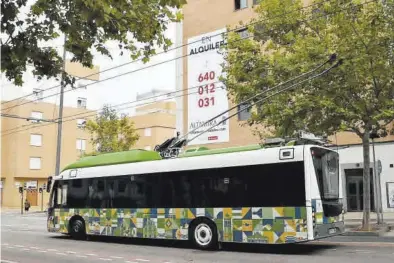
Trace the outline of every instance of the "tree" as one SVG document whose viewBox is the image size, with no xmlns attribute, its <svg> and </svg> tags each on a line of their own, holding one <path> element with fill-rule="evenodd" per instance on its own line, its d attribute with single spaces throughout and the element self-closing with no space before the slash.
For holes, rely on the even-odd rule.
<svg viewBox="0 0 394 263">
<path fill-rule="evenodd" d="M 1 70 L 10 81 L 17 85 L 23 85 L 22 75 L 26 71 L 26 67 L 29 63 L 34 67 L 33 74 L 40 79 L 44 77 L 50 78 L 59 76 L 62 72 L 63 60 L 54 47 L 43 47 L 43 43 L 56 39 L 63 33 L 67 35 L 65 49 L 73 55 L 72 62 L 79 62 L 86 67 L 92 67 L 93 56 L 92 52 L 93 48 L 102 54 L 112 58 L 111 53 L 105 45 L 107 41 L 112 40 L 117 42 L 122 55 L 124 49 L 130 52 L 132 59 L 136 59 L 142 57 L 144 62 L 148 61 L 149 56 L 155 54 L 155 46 L 162 47 L 166 50 L 172 45 L 171 41 L 163 35 L 170 22 L 179 22 L 182 18 L 181 14 L 172 10 L 181 8 L 186 0 L 158 0 L 135 1 L 113 0 L 63 0 L 59 1 L 43 0 L 37 0 L 32 4 L 25 17 L 21 17 L 21 10 L 27 7 L 27 0 L 3 0 L 1 4 L 1 28 L 3 35 L 1 41 Z M 73 84 L 74 79 L 66 75 L 65 79 L 68 84 Z"/>
<path fill-rule="evenodd" d="M 314 80 L 295 89 L 273 97 L 263 104 L 256 107 L 248 124 L 266 127 L 271 134 L 282 136 L 292 136 L 296 130 L 304 130 L 315 133 L 331 135 L 338 131 L 351 131 L 361 138 L 363 146 L 363 162 L 364 198 L 363 229 L 370 229 L 370 172 L 369 137 L 372 131 L 385 136 L 389 131 L 389 124 L 394 121 L 394 58 L 393 54 L 394 26 L 394 1 L 335 1 L 315 0 L 306 7 L 300 0 L 264 0 L 256 9 L 258 16 L 248 28 L 253 38 L 241 40 L 239 35 L 233 32 L 227 36 L 228 48 L 225 59 L 224 71 L 227 75 L 223 79 L 236 102 L 240 102 L 266 89 L 298 75 L 309 71 L 326 60 L 332 52 L 345 60 L 343 64 L 323 77 Z"/>
<path fill-rule="evenodd" d="M 130 150 L 130 148 L 139 140 L 139 135 L 137 134 L 133 124 L 127 116 L 123 116 L 119 118 L 116 110 L 112 109 L 108 106 L 105 106 L 100 114 L 97 116 L 95 121 L 91 120 L 87 121 L 86 128 L 91 136 L 91 142 L 93 146 L 97 146 L 97 150 L 88 155 L 94 155 L 98 153 L 106 153 L 124 151 Z"/>
</svg>

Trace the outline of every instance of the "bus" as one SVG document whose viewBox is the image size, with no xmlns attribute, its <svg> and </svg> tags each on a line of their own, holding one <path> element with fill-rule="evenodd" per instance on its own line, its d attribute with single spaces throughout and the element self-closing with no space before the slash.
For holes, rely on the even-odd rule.
<svg viewBox="0 0 394 263">
<path fill-rule="evenodd" d="M 176 158 L 164 159 L 156 151 L 138 150 L 105 154 L 83 158 L 67 167 L 58 175 L 48 179 L 50 187 L 50 198 L 47 225 L 47 231 L 66 234 L 76 239 L 85 239 L 90 235 L 156 239 L 189 240 L 199 249 L 214 249 L 224 242 L 271 244 L 285 244 L 310 241 L 342 234 L 344 230 L 342 199 L 340 195 L 339 156 L 337 152 L 321 146 L 312 144 L 275 147 L 264 147 L 257 145 L 219 149 L 207 149 L 184 152 Z"/>
</svg>

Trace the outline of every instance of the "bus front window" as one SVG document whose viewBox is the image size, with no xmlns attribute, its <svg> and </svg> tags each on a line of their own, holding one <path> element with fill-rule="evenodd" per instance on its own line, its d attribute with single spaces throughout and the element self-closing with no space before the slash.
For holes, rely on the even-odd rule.
<svg viewBox="0 0 394 263">
<path fill-rule="evenodd" d="M 339 199 L 339 160 L 338 153 L 328 150 L 320 148 L 312 148 L 311 150 L 313 161 L 314 166 L 321 195 L 321 199 L 326 201 Z"/>
<path fill-rule="evenodd" d="M 336 216 L 342 213 L 342 205 L 339 199 L 339 157 L 338 153 L 333 151 L 321 148 L 316 147 L 312 147 L 311 152 L 315 171 L 319 188 L 324 211 L 326 216 Z"/>
</svg>

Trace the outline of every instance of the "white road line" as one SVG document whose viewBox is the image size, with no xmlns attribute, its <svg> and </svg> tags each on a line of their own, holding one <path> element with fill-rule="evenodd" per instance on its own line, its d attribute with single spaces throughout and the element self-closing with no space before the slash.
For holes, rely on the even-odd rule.
<svg viewBox="0 0 394 263">
<path fill-rule="evenodd" d="M 47 251 L 43 250 L 41 250 L 37 252 L 41 253 L 47 253 Z"/>
<path fill-rule="evenodd" d="M 111 258 L 118 259 L 122 259 L 124 257 L 114 256 L 110 256 Z"/>
<path fill-rule="evenodd" d="M 97 254 L 85 254 L 88 256 L 97 256 Z"/>
<path fill-rule="evenodd" d="M 26 248 L 21 249 L 24 251 L 30 251 L 30 249 Z"/>
<path fill-rule="evenodd" d="M 76 252 L 72 251 L 67 251 L 68 254 L 76 254 Z"/>
<path fill-rule="evenodd" d="M 11 246 L 7 246 L 8 249 L 13 249 L 15 247 Z"/>
<path fill-rule="evenodd" d="M 99 258 L 100 260 L 107 261 L 112 261 L 112 259 L 106 258 Z"/>
<path fill-rule="evenodd" d="M 75 255 L 78 257 L 82 258 L 86 258 L 88 256 L 82 255 Z"/>
<path fill-rule="evenodd" d="M 32 249 L 41 249 L 38 247 L 29 247 Z"/>
<path fill-rule="evenodd" d="M 3 243 L 2 245 L 6 246 L 10 245 L 8 243 Z"/>
<path fill-rule="evenodd" d="M 137 261 L 149 262 L 151 260 L 143 259 L 134 259 Z"/>
<path fill-rule="evenodd" d="M 67 254 L 63 253 L 58 252 L 58 253 L 55 254 L 61 255 L 65 255 Z"/>
<path fill-rule="evenodd" d="M 125 263 L 137 263 L 139 262 L 133 261 L 125 261 Z"/>
<path fill-rule="evenodd" d="M 56 249 L 46 249 L 49 251 L 54 251 L 52 252 L 57 251 L 59 250 Z"/>
<path fill-rule="evenodd" d="M 365 250 L 354 250 L 355 252 L 360 253 L 372 253 L 375 251 Z"/>
<path fill-rule="evenodd" d="M 25 246 L 19 245 L 15 245 L 15 247 L 23 248 Z"/>
<path fill-rule="evenodd" d="M 18 263 L 18 262 L 6 260 L 5 259 L 1 259 L 1 262 L 4 263 Z"/>
</svg>

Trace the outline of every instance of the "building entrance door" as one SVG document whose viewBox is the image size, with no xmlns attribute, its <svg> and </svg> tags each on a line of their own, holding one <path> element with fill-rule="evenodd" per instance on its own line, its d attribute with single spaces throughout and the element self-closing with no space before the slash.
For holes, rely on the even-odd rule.
<svg viewBox="0 0 394 263">
<path fill-rule="evenodd" d="M 363 211 L 364 206 L 363 177 L 363 169 L 346 169 L 345 172 L 346 180 L 347 202 L 347 208 L 349 212 L 358 212 Z M 372 170 L 371 168 L 370 182 L 370 186 L 371 194 L 370 192 L 371 202 L 371 211 L 375 211 L 373 181 Z"/>
<path fill-rule="evenodd" d="M 26 192 L 26 199 L 30 202 L 31 206 L 37 206 L 37 189 L 27 189 Z"/>
</svg>

